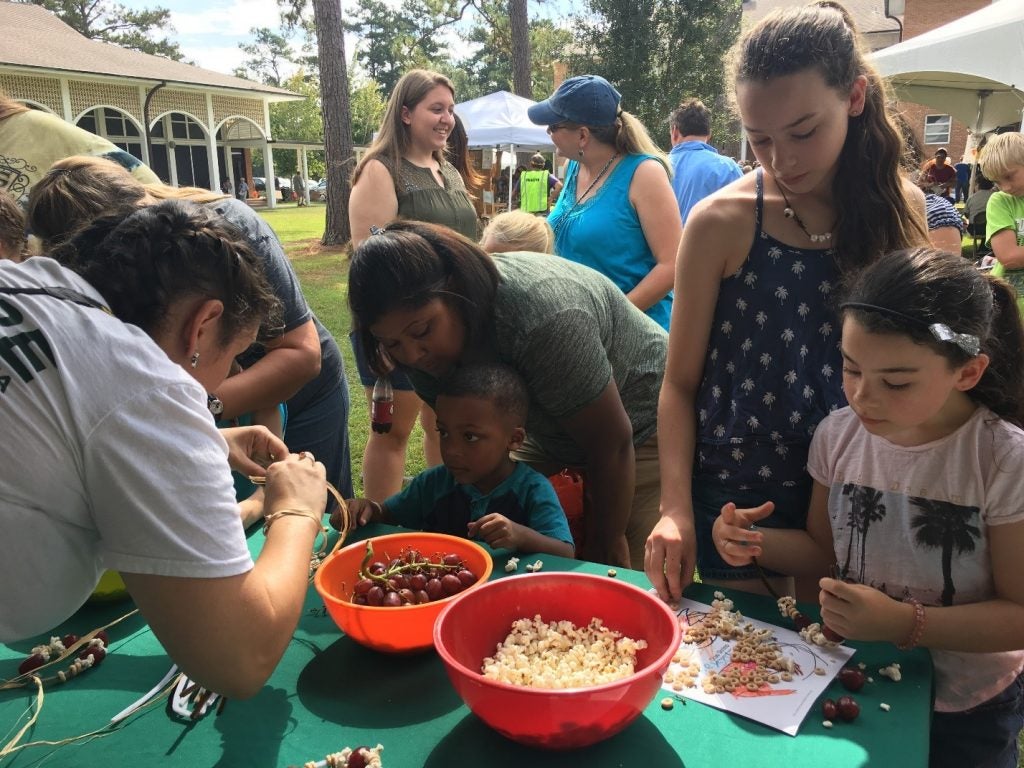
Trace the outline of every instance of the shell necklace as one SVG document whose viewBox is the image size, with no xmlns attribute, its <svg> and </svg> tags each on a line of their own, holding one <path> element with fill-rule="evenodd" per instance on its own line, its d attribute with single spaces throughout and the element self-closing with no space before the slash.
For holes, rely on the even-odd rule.
<svg viewBox="0 0 1024 768">
<path fill-rule="evenodd" d="M 786 204 L 783 213 L 786 219 L 793 219 L 799 227 L 809 239 L 813 243 L 822 243 L 831 241 L 833 232 L 829 231 L 819 234 L 810 232 L 802 220 L 792 207 L 783 186 L 776 181 L 776 185 L 781 193 Z"/>
</svg>

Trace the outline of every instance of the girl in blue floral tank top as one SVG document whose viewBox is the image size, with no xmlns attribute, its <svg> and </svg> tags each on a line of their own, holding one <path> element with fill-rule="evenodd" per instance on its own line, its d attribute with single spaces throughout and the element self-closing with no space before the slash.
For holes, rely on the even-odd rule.
<svg viewBox="0 0 1024 768">
<path fill-rule="evenodd" d="M 805 482 L 807 450 L 816 425 L 831 411 L 846 404 L 842 390 L 839 328 L 831 298 L 840 276 L 831 250 L 794 248 L 777 240 L 761 229 L 763 213 L 763 176 L 760 167 L 757 172 L 756 232 L 753 245 L 741 269 L 722 282 L 712 324 L 702 380 L 697 397 L 697 452 L 694 469 L 695 480 L 716 480 L 742 490 L 767 484 L 792 487 Z"/>
<path fill-rule="evenodd" d="M 744 176 L 696 205 L 687 221 L 678 253 L 668 358 L 659 403 L 659 446 L 662 483 L 661 517 L 646 544 L 645 572 L 663 599 L 678 598 L 698 565 L 703 581 L 727 581 L 731 587 L 763 591 L 756 564 L 735 569 L 720 558 L 712 538 L 714 522 L 727 502 L 751 508 L 772 501 L 775 510 L 759 526 L 804 529 L 813 484 L 806 470 L 807 451 L 816 426 L 832 410 L 844 404 L 839 328 L 833 309 L 841 278 L 872 262 L 879 254 L 925 243 L 923 195 L 900 175 L 902 143 L 887 114 L 884 84 L 866 56 L 847 12 L 832 2 L 786 8 L 765 17 L 744 34 L 734 49 L 735 98 L 750 145 L 764 172 Z M 798 584 L 810 598 L 811 579 Z M 794 584 L 780 582 L 775 588 L 788 591 Z"/>
</svg>

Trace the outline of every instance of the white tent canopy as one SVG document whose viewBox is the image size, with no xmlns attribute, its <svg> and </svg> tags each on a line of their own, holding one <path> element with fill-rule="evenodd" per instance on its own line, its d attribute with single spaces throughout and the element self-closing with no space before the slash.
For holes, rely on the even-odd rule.
<svg viewBox="0 0 1024 768">
<path fill-rule="evenodd" d="M 470 148 L 493 147 L 513 145 L 520 150 L 551 151 L 555 149 L 544 127 L 532 124 L 527 115 L 527 109 L 536 102 L 505 91 L 499 91 L 455 105 L 455 111 L 465 124 Z"/>
<path fill-rule="evenodd" d="M 998 0 L 990 5 L 960 19 L 873 54 L 873 60 L 882 75 L 888 77 L 899 99 L 925 105 L 950 115 L 969 126 L 978 134 L 1009 123 L 1021 124 L 1024 107 L 1024 3 L 1019 0 Z"/>
</svg>

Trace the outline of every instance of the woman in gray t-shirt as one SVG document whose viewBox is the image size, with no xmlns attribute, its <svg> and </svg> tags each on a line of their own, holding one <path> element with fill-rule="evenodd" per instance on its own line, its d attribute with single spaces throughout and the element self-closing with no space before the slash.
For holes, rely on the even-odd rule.
<svg viewBox="0 0 1024 768">
<path fill-rule="evenodd" d="M 361 336 L 372 367 L 385 370 L 393 362 L 408 374 L 419 396 L 432 404 L 439 382 L 460 364 L 472 360 L 498 360 L 516 369 L 526 382 L 531 396 L 527 443 L 518 458 L 549 474 L 567 466 L 583 470 L 589 498 L 588 537 L 583 555 L 593 560 L 642 568 L 644 542 L 658 516 L 660 494 L 656 439 L 657 400 L 665 361 L 667 334 L 631 304 L 611 281 L 593 270 L 544 255 L 519 253 L 489 256 L 474 243 L 445 228 L 419 222 L 397 222 L 358 245 L 349 270 L 349 294 L 355 332 Z"/>
</svg>

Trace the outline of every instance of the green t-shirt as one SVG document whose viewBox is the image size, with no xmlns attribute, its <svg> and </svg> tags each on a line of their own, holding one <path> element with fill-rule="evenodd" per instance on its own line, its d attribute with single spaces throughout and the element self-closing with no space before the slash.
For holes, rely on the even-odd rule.
<svg viewBox="0 0 1024 768">
<path fill-rule="evenodd" d="M 559 424 L 559 420 L 573 415 L 595 400 L 613 379 L 633 428 L 634 446 L 642 444 L 656 432 L 657 405 L 667 349 L 667 332 L 636 308 L 608 278 L 589 268 L 548 255 L 519 252 L 493 255 L 502 279 L 494 303 L 493 324 L 481 350 L 466 356 L 466 360 L 498 360 L 517 370 L 524 379 L 531 397 L 527 425 L 528 443 L 565 465 L 583 465 L 586 453 Z M 425 401 L 433 404 L 439 382 L 420 371 L 408 371 L 414 387 Z"/>
<path fill-rule="evenodd" d="M 1017 246 L 1024 246 L 1024 198 L 1012 196 L 1003 192 L 995 192 L 989 199 L 986 208 L 986 242 L 990 243 L 993 236 L 1003 230 L 1010 229 L 1015 233 Z M 992 271 L 993 275 L 1000 277 L 1012 284 L 1018 293 L 1018 307 L 1024 317 L 1024 269 L 1007 269 L 998 262 Z"/>
<path fill-rule="evenodd" d="M 23 113 L 18 113 L 0 121 L 0 190 L 4 190 L 23 204 L 27 201 L 30 188 L 41 179 L 54 162 L 75 155 L 103 157 L 122 165 L 140 182 L 146 184 L 157 183 L 161 180 L 138 159 L 117 147 L 108 140 L 42 111 L 30 110 Z"/>
</svg>

